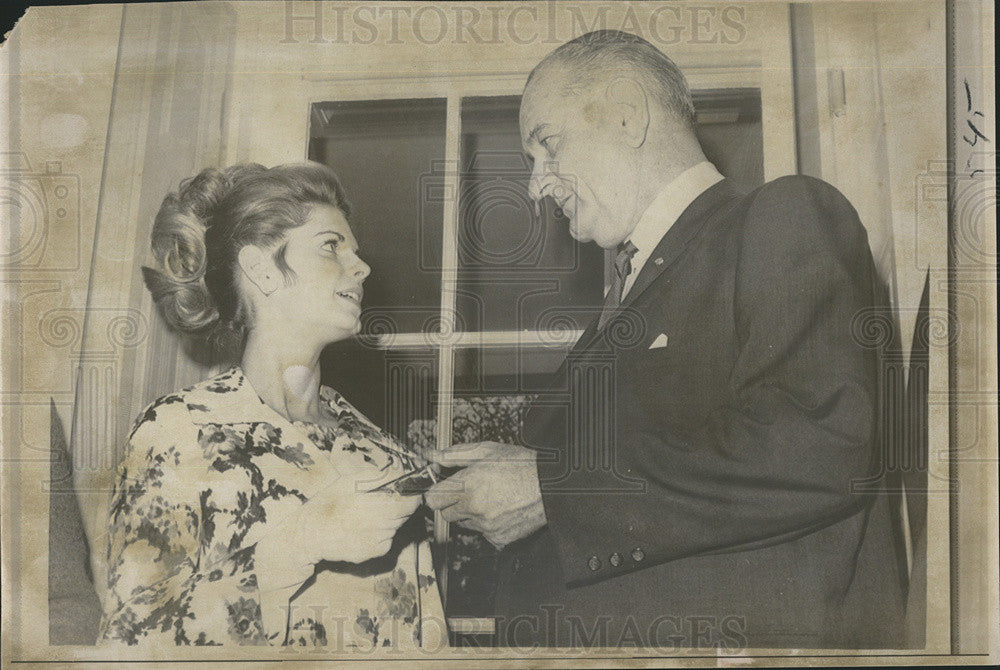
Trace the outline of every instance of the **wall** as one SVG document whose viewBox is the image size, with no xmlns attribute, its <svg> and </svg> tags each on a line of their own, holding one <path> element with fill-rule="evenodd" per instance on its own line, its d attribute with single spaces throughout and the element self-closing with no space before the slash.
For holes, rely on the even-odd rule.
<svg viewBox="0 0 1000 670">
<path fill-rule="evenodd" d="M 0 61 L 4 93 L 0 95 L 3 213 L 0 233 L 3 237 L 0 285 L 3 291 L 2 322 L 3 359 L 0 368 L 3 462 L 3 531 L 4 587 L 13 589 L 10 607 L 4 606 L 4 636 L 17 645 L 48 630 L 46 519 L 43 510 L 49 510 L 50 398 L 64 427 L 70 426 L 75 395 L 75 368 L 82 344 L 94 235 L 96 227 L 122 11 L 120 6 L 101 5 L 88 7 L 30 8 L 4 45 Z"/>
<path fill-rule="evenodd" d="M 308 103 L 318 100 L 352 99 L 393 95 L 383 82 L 391 80 L 396 91 L 412 86 L 445 94 L 454 88 L 448 82 L 459 78 L 512 81 L 517 92 L 531 68 L 556 46 L 592 28 L 619 28 L 639 33 L 662 48 L 699 86 L 763 80 L 772 109 L 766 111 L 766 133 L 781 134 L 790 129 L 791 85 L 786 6 L 778 2 L 752 5 L 700 6 L 647 4 L 609 5 L 594 3 L 491 3 L 486 7 L 467 3 L 448 3 L 438 7 L 386 2 L 375 7 L 361 3 L 241 3 L 235 4 L 238 20 L 233 106 L 229 160 L 274 162 L 299 160 L 306 156 Z M 772 165 L 773 176 L 794 171 L 794 148 L 790 159 Z"/>
</svg>

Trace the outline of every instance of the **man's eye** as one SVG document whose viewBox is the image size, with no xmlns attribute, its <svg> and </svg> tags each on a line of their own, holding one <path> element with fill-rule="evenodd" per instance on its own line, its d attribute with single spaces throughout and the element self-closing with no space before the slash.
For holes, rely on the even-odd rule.
<svg viewBox="0 0 1000 670">
<path fill-rule="evenodd" d="M 544 137 L 541 143 L 544 149 L 546 150 L 550 157 L 553 157 L 559 148 L 562 139 L 560 135 L 555 134 Z"/>
<path fill-rule="evenodd" d="M 339 240 L 331 239 L 324 242 L 323 247 L 328 249 L 333 252 L 337 252 L 339 247 Z"/>
</svg>

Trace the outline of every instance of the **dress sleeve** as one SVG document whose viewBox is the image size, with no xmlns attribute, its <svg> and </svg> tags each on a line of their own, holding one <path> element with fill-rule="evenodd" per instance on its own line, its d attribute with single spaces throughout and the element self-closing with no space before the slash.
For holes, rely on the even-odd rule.
<svg viewBox="0 0 1000 670">
<path fill-rule="evenodd" d="M 109 510 L 108 563 L 108 582 L 99 640 L 132 644 L 144 643 L 158 638 L 161 643 L 185 643 L 184 620 L 189 613 L 192 591 L 197 582 L 200 557 L 200 501 L 198 485 L 184 474 L 176 424 L 164 418 L 151 420 L 147 409 L 147 418 L 141 420 L 131 435 L 126 454 L 118 469 Z M 165 417 L 176 413 L 161 411 Z"/>
<path fill-rule="evenodd" d="M 108 584 L 99 636 L 101 643 L 137 644 L 159 646 L 237 644 L 264 645 L 281 643 L 284 635 L 283 621 L 270 631 L 265 629 L 255 558 L 256 543 L 247 536 L 260 510 L 252 501 L 259 492 L 243 468 L 233 467 L 233 446 L 244 439 L 235 431 L 213 425 L 209 427 L 193 424 L 180 396 L 166 396 L 147 409 L 129 439 L 127 451 L 118 472 L 109 510 Z"/>
</svg>

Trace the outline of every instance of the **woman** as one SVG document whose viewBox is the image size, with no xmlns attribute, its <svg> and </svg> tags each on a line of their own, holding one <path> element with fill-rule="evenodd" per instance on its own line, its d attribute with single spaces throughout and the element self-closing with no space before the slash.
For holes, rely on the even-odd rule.
<svg viewBox="0 0 1000 670">
<path fill-rule="evenodd" d="M 153 225 L 152 249 L 158 268 L 143 268 L 145 282 L 166 321 L 177 331 L 197 336 L 240 362 L 221 375 L 153 402 L 137 420 L 117 478 L 109 515 L 108 582 L 100 639 L 131 644 L 309 644 L 372 647 L 441 646 L 446 633 L 428 547 L 420 538 L 421 517 L 411 518 L 421 498 L 374 489 L 418 465 L 417 458 L 365 418 L 334 390 L 320 385 L 320 353 L 326 345 L 358 333 L 364 281 L 371 269 L 361 260 L 348 221 L 349 209 L 335 175 L 323 165 L 310 163 L 266 168 L 254 164 L 202 171 L 165 199 Z"/>
</svg>

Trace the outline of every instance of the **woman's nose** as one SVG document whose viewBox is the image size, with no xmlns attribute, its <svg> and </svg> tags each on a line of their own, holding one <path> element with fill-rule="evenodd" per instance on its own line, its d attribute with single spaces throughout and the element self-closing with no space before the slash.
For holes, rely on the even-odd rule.
<svg viewBox="0 0 1000 670">
<path fill-rule="evenodd" d="M 371 269 L 369 265 L 364 261 L 358 257 L 353 273 L 355 277 L 362 281 L 370 275 Z"/>
</svg>

